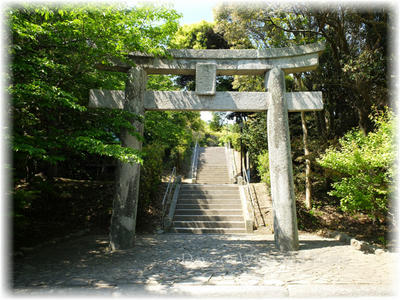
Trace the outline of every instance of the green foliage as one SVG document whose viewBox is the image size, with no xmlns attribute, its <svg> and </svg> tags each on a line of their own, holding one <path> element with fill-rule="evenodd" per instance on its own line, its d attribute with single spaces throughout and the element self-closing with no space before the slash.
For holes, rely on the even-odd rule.
<svg viewBox="0 0 400 300">
<path fill-rule="evenodd" d="M 236 150 L 236 151 L 240 151 L 241 136 L 240 132 L 240 128 L 238 124 L 228 124 L 223 127 L 223 128 L 221 132 L 221 136 L 219 138 L 220 144 L 224 145 L 225 144 L 229 142 L 232 148 Z"/>
<path fill-rule="evenodd" d="M 333 139 L 337 136 L 341 136 L 350 129 L 358 125 L 366 133 L 372 130 L 372 125 L 367 116 L 372 112 L 371 107 L 375 104 L 379 109 L 388 104 L 388 88 L 386 79 L 388 60 L 392 59 L 388 47 L 388 12 L 386 8 L 371 8 L 367 11 L 363 11 L 356 8 L 335 4 L 328 4 L 319 10 L 308 4 L 284 5 L 273 3 L 255 3 L 251 6 L 240 3 L 223 3 L 214 10 L 216 23 L 214 30 L 225 38 L 231 47 L 237 49 L 253 48 L 258 49 L 265 49 L 325 41 L 326 49 L 320 58 L 318 69 L 313 72 L 302 74 L 302 78 L 305 84 L 306 90 L 322 90 L 324 94 L 324 112 L 317 113 L 320 135 L 322 139 Z M 235 76 L 234 85 L 235 89 L 244 90 L 251 89 L 258 90 L 262 81 L 251 77 L 241 77 Z"/>
<path fill-rule="evenodd" d="M 262 153 L 268 149 L 267 125 L 266 118 L 266 112 L 260 113 L 255 113 L 248 116 L 248 118 L 243 127 L 242 136 L 242 141 L 250 156 L 250 160 L 256 162 L 258 159 L 258 154 Z"/>
<path fill-rule="evenodd" d="M 160 184 L 163 173 L 166 170 L 170 171 L 173 167 L 177 167 L 179 173 L 183 173 L 184 164 L 186 159 L 190 154 L 191 150 L 194 145 L 194 140 L 195 132 L 203 130 L 203 121 L 201 121 L 199 112 L 184 112 L 162 111 L 148 111 L 145 113 L 144 126 L 144 140 L 143 145 L 144 157 L 143 170 L 140 177 L 140 200 L 138 208 L 138 222 L 144 221 L 149 218 L 148 213 L 159 204 L 158 194 Z M 158 75 L 150 75 L 147 85 L 148 90 L 178 90 L 179 88 L 174 82 L 172 76 Z"/>
<path fill-rule="evenodd" d="M 173 48 L 182 49 L 224 49 L 228 48 L 228 44 L 222 36 L 213 30 L 214 24 L 206 21 L 201 21 L 201 22 L 189 25 L 185 25 L 179 28 L 177 32 L 172 40 L 171 45 Z"/>
<path fill-rule="evenodd" d="M 228 44 L 221 34 L 214 31 L 214 23 L 203 21 L 201 22 L 180 27 L 172 40 L 171 45 L 172 48 L 181 49 L 229 49 Z M 195 83 L 194 76 L 188 75 L 182 75 L 177 77 L 176 82 L 183 90 L 195 91 Z M 217 76 L 216 81 L 216 87 L 217 91 L 225 91 L 231 89 L 232 77 L 228 76 Z"/>
<path fill-rule="evenodd" d="M 222 127 L 222 121 L 220 115 L 216 112 L 212 112 L 212 118 L 209 124 L 211 130 L 216 131 L 220 131 Z"/>
<path fill-rule="evenodd" d="M 175 166 L 180 166 L 187 151 L 189 151 L 194 142 L 193 135 L 194 137 L 194 132 L 198 131 L 201 127 L 200 113 L 196 112 L 154 112 L 150 111 L 145 113 L 145 130 L 144 135 L 145 139 L 145 143 L 152 143 L 157 142 L 165 145 L 165 149 L 167 152 L 165 159 Z"/>
<path fill-rule="evenodd" d="M 354 213 L 358 211 L 365 212 L 375 219 L 381 218 L 386 215 L 388 208 L 388 199 L 391 191 L 390 187 L 394 179 L 394 167 L 395 151 L 393 139 L 395 126 L 393 114 L 388 110 L 384 113 L 377 114 L 371 118 L 377 128 L 366 136 L 359 130 L 352 130 L 339 140 L 339 149 L 330 148 L 317 161 L 320 165 L 335 172 L 333 176 L 335 180 L 332 186 L 333 190 L 328 194 L 340 198 L 342 210 Z"/>
<path fill-rule="evenodd" d="M 269 161 L 269 156 L 268 151 L 265 151 L 258 155 L 257 160 L 257 168 L 258 174 L 263 182 L 269 187 L 270 185 L 270 180 Z"/>
<path fill-rule="evenodd" d="M 130 8 L 114 5 L 51 6 L 41 5 L 23 5 L 8 10 L 11 43 L 8 49 L 11 60 L 9 93 L 11 97 L 11 109 L 13 125 L 12 146 L 14 153 L 15 166 L 20 175 L 25 171 L 21 166 L 34 159 L 34 165 L 43 162 L 54 164 L 78 156 L 96 155 L 112 157 L 125 162 L 141 162 L 140 152 L 122 147 L 118 137 L 121 130 L 125 129 L 136 136 L 134 128 L 131 124 L 132 120 L 139 120 L 136 116 L 123 111 L 101 110 L 87 110 L 90 89 L 98 88 L 111 89 L 123 89 L 126 74 L 100 71 L 98 67 L 111 66 L 111 59 L 117 59 L 130 65 L 134 64 L 125 57 L 129 52 L 139 51 L 162 55 L 178 25 L 176 12 L 163 7 L 145 6 Z"/>
<path fill-rule="evenodd" d="M 141 169 L 140 188 L 139 186 L 140 196 L 140 204 L 139 211 L 143 211 L 151 202 L 152 204 L 153 199 L 157 199 L 157 193 L 159 186 L 161 182 L 161 178 L 163 169 L 163 160 L 165 148 L 164 144 L 157 142 L 153 142 L 155 143 L 145 145 L 143 148 L 144 153 L 144 163 Z"/>
</svg>

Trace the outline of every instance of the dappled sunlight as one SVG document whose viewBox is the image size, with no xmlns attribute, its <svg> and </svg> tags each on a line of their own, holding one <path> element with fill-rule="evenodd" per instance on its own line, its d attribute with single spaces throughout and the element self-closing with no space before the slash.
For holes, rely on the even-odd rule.
<svg viewBox="0 0 400 300">
<path fill-rule="evenodd" d="M 210 234 L 204 235 L 182 234 L 138 235 L 133 249 L 110 252 L 108 248 L 108 238 L 104 236 L 92 236 L 84 237 L 48 248 L 17 262 L 14 274 L 14 288 L 38 288 L 42 289 L 71 287 L 101 290 L 112 290 L 117 286 L 130 286 L 143 285 L 142 291 L 158 286 L 157 290 L 161 293 L 162 287 L 171 287 L 177 284 L 214 285 L 280 285 L 293 282 L 311 283 L 358 282 L 370 282 L 372 269 L 377 281 L 390 282 L 390 260 L 384 256 L 367 256 L 339 241 L 317 237 L 313 235 L 300 235 L 300 251 L 282 252 L 277 250 L 272 235 L 226 235 Z"/>
</svg>

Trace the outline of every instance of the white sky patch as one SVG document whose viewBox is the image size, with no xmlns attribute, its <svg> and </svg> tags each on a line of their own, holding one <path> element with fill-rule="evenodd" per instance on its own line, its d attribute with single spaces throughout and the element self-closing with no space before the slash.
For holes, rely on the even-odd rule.
<svg viewBox="0 0 400 300">
<path fill-rule="evenodd" d="M 207 122 L 211 121 L 212 117 L 212 112 L 208 111 L 201 111 L 200 113 L 201 115 L 201 119 L 206 122 Z"/>
<path fill-rule="evenodd" d="M 202 0 L 202 1 L 175 0 L 176 1 L 171 1 L 173 5 L 177 12 L 178 12 L 184 15 L 180 21 L 180 25 L 197 23 L 203 20 L 210 22 L 214 21 L 213 20 L 213 15 L 212 11 L 213 7 L 217 5 L 219 1 Z"/>
</svg>

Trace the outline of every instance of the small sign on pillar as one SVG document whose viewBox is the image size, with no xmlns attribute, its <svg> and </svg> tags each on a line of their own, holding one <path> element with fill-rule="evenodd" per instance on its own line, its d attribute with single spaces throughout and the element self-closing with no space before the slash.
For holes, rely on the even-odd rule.
<svg viewBox="0 0 400 300">
<path fill-rule="evenodd" d="M 195 88 L 196 94 L 201 95 L 215 95 L 216 91 L 216 63 L 197 63 L 196 66 L 196 80 L 195 82 L 196 86 Z"/>
</svg>

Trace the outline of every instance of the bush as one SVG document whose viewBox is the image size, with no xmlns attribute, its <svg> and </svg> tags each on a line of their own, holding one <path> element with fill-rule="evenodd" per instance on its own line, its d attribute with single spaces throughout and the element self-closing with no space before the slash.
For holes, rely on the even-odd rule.
<svg viewBox="0 0 400 300">
<path fill-rule="evenodd" d="M 163 169 L 163 159 L 165 150 L 165 146 L 158 143 L 152 143 L 154 144 L 145 145 L 143 148 L 145 155 L 144 163 L 141 169 L 140 184 L 139 190 L 140 194 L 139 198 L 140 198 L 138 210 L 139 215 L 143 214 L 149 207 L 153 201 L 157 199 L 157 195 L 161 180 Z"/>
<path fill-rule="evenodd" d="M 328 194 L 339 198 L 342 210 L 352 213 L 359 212 L 367 213 L 374 220 L 379 220 L 387 214 L 388 210 L 388 200 L 394 178 L 394 165 L 395 153 L 393 140 L 394 128 L 394 117 L 391 111 L 387 109 L 386 111 L 371 117 L 376 129 L 365 136 L 360 130 L 352 130 L 339 140 L 339 149 L 330 148 L 316 161 L 323 167 L 333 171 L 333 179 L 332 190 Z"/>
<path fill-rule="evenodd" d="M 240 142 L 241 136 L 239 126 L 236 124 L 229 124 L 225 126 L 224 126 L 219 137 L 219 145 L 223 145 L 229 142 L 231 145 L 231 147 L 237 151 L 240 151 Z"/>
<path fill-rule="evenodd" d="M 269 160 L 269 156 L 268 151 L 265 151 L 257 156 L 257 170 L 260 177 L 263 183 L 264 182 L 269 188 L 270 184 L 270 179 Z"/>
</svg>

